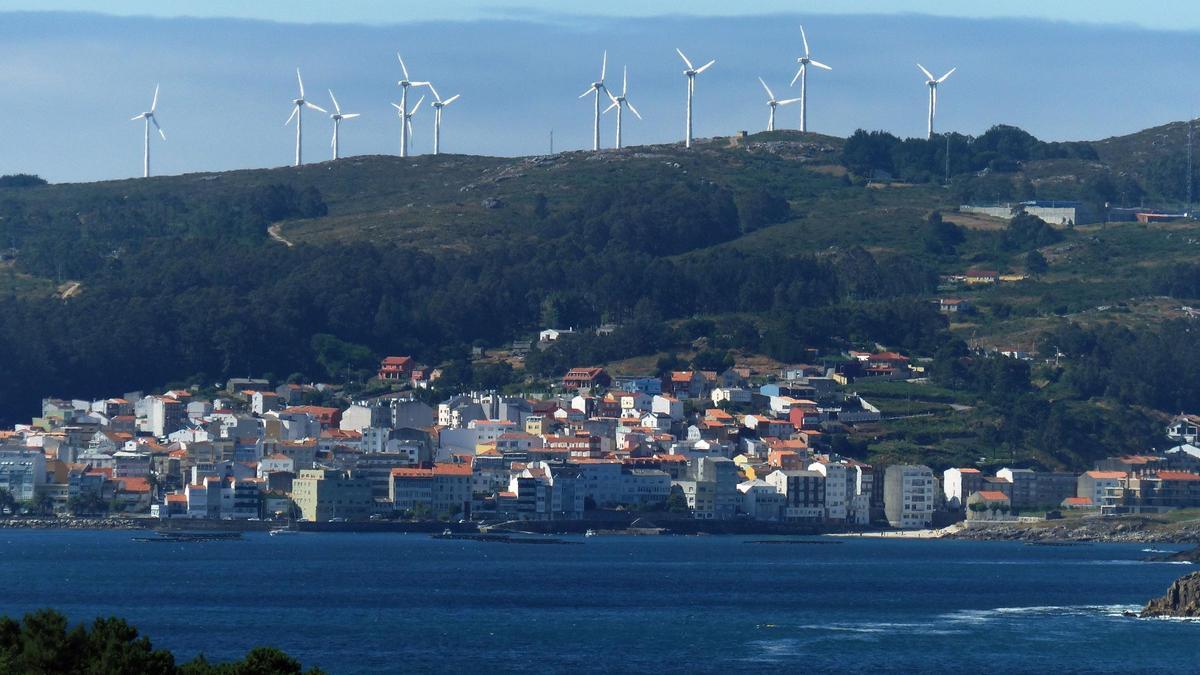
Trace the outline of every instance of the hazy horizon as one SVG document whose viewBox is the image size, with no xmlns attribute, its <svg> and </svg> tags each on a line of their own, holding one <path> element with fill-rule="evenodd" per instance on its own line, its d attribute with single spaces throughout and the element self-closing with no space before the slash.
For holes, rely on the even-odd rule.
<svg viewBox="0 0 1200 675">
<path fill-rule="evenodd" d="M 1094 140 L 1188 118 L 1195 107 L 1190 96 L 1179 96 L 1184 73 L 1200 63 L 1200 43 L 1184 32 L 1030 19 L 951 18 L 913 15 L 762 15 L 727 17 L 588 18 L 534 12 L 527 18 L 428 21 L 401 25 L 291 24 L 251 19 L 126 17 L 68 12 L 11 12 L 1 27 L 0 78 L 11 103 L 0 112 L 7 135 L 0 173 L 33 172 L 55 182 L 113 179 L 141 175 L 142 126 L 128 119 L 147 108 L 156 82 L 163 86 L 157 114 L 169 140 L 152 139 L 152 162 L 155 175 L 288 165 L 294 152 L 294 130 L 283 126 L 296 92 L 294 69 L 301 67 L 309 99 L 326 108 L 331 87 L 345 111 L 364 114 L 342 125 L 342 155 L 397 153 L 399 122 L 389 102 L 398 100 L 396 50 L 402 51 L 414 79 L 432 79 L 443 97 L 463 94 L 444 114 L 442 143 L 444 152 L 511 156 L 545 153 L 552 128 L 557 151 L 591 147 L 591 102 L 576 98 L 598 74 L 602 49 L 609 49 L 609 86 L 619 89 L 621 65 L 630 64 L 630 97 L 646 120 L 625 117 L 626 145 L 676 142 L 683 134 L 684 82 L 676 45 L 698 63 L 716 57 L 717 65 L 697 78 L 696 135 L 702 137 L 765 129 L 768 107 L 757 77 L 761 75 L 780 98 L 799 96 L 788 85 L 801 49 L 798 26 L 805 23 L 814 56 L 835 69 L 809 74 L 809 130 L 843 136 L 858 128 L 881 129 L 903 136 L 924 135 L 926 95 L 917 61 L 939 74 L 958 67 L 940 92 L 937 128 L 977 134 L 996 123 L 1015 124 L 1046 140 Z M 305 162 L 329 159 L 329 118 L 309 110 L 305 116 Z M 432 112 L 424 105 L 415 118 L 414 153 L 430 151 Z M 780 107 L 778 127 L 795 128 L 799 110 Z M 602 144 L 612 146 L 614 119 L 602 118 Z"/>
</svg>

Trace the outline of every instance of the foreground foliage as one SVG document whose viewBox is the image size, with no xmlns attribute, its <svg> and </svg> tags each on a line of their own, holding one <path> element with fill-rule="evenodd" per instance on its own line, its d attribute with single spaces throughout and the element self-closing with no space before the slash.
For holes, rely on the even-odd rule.
<svg viewBox="0 0 1200 675">
<path fill-rule="evenodd" d="M 302 672 L 320 674 L 319 668 L 303 671 L 300 663 L 277 649 L 265 647 L 253 648 L 242 660 L 224 663 L 210 663 L 202 656 L 179 666 L 170 651 L 154 649 L 148 639 L 123 620 L 115 617 L 96 619 L 90 626 L 80 625 L 71 627 L 65 616 L 51 609 L 44 609 L 25 615 L 20 622 L 0 616 L 0 673 L 115 675 L 298 675 Z"/>
</svg>

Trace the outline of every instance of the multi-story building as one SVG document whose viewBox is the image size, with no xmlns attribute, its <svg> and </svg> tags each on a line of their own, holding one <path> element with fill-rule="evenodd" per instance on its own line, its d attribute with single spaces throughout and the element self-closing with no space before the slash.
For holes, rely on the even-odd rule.
<svg viewBox="0 0 1200 675">
<path fill-rule="evenodd" d="M 16 449 L 18 450 L 0 450 L 0 489 L 6 489 L 17 501 L 29 501 L 34 499 L 38 487 L 46 483 L 46 457 L 41 451 Z"/>
<path fill-rule="evenodd" d="M 1042 507 L 1047 508 L 1057 507 L 1065 498 L 1076 496 L 1078 478 L 1077 474 L 1065 472 L 1038 472 L 1027 469 L 1018 469 L 1004 468 L 996 472 L 996 477 L 1006 479 L 1012 483 L 1012 490 L 1010 496 L 1012 509 L 1017 510 Z"/>
<path fill-rule="evenodd" d="M 887 467 L 884 478 L 884 507 L 887 520 L 892 527 L 901 528 L 929 528 L 932 524 L 932 516 L 936 502 L 937 482 L 930 467 L 922 465 L 894 465 Z"/>
<path fill-rule="evenodd" d="M 967 499 L 970 495 L 983 489 L 983 474 L 979 469 L 971 468 L 950 468 L 943 471 L 943 489 L 947 507 L 951 509 L 960 509 L 965 508 Z"/>
<path fill-rule="evenodd" d="M 810 521 L 817 522 L 824 520 L 826 512 L 825 500 L 826 484 L 825 476 L 817 471 L 799 470 L 776 470 L 766 476 L 765 481 L 785 497 L 782 515 L 783 520 L 794 522 Z"/>
<path fill-rule="evenodd" d="M 771 484 L 761 479 L 740 482 L 737 489 L 741 495 L 740 511 L 755 520 L 772 522 L 780 520 L 786 503 L 786 496 L 780 492 Z"/>
<path fill-rule="evenodd" d="M 292 497 L 303 518 L 315 522 L 327 521 L 333 518 L 361 519 L 370 515 L 374 504 L 370 482 L 365 479 L 353 477 L 344 471 L 321 469 L 302 469 L 293 482 Z"/>
<path fill-rule="evenodd" d="M 1098 507 L 1104 502 L 1105 497 L 1110 489 L 1120 488 L 1127 474 L 1121 471 L 1086 471 L 1077 478 L 1076 497 L 1091 499 L 1091 506 Z"/>
</svg>

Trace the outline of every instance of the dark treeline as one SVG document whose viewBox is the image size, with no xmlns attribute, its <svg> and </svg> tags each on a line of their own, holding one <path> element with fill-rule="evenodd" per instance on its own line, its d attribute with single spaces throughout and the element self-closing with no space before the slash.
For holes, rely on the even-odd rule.
<svg viewBox="0 0 1200 675">
<path fill-rule="evenodd" d="M 214 664 L 201 656 L 179 665 L 171 651 L 154 649 L 150 641 L 124 620 L 113 617 L 95 619 L 91 625 L 70 626 L 65 615 L 47 609 L 26 614 L 21 621 L 0 616 L 0 673 L 37 673 L 111 675 L 282 675 L 318 674 L 324 671 L 315 668 L 305 671 L 297 660 L 274 648 L 258 647 L 250 650 L 242 660 Z"/>
<path fill-rule="evenodd" d="M 955 133 L 936 136 L 932 139 L 918 138 L 901 139 L 887 132 L 858 130 L 845 141 L 842 158 L 843 164 L 856 175 L 867 177 L 882 171 L 902 180 L 914 182 L 926 182 L 943 178 L 947 168 L 947 149 L 949 153 L 949 170 L 951 175 L 988 170 L 996 172 L 1011 172 L 1018 169 L 1021 162 L 1042 159 L 1074 159 L 1097 160 L 1097 154 L 1087 142 L 1045 142 L 1018 128 L 1005 125 L 996 125 L 977 138 Z"/>
</svg>

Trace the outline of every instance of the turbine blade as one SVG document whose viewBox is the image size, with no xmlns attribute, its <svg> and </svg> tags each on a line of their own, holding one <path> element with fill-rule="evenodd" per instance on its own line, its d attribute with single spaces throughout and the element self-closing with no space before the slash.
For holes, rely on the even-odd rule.
<svg viewBox="0 0 1200 675">
<path fill-rule="evenodd" d="M 299 68 L 297 68 L 296 71 L 299 86 L 300 98 L 304 98 L 304 89 L 301 77 Z"/>
<path fill-rule="evenodd" d="M 331 89 L 330 88 L 329 93 L 336 113 L 340 114 L 340 107 Z"/>
<path fill-rule="evenodd" d="M 807 58 L 810 54 L 809 47 L 803 25 L 801 25 L 800 28 L 804 49 L 805 55 Z"/>
<path fill-rule="evenodd" d="M 831 67 L 815 60 L 810 60 L 810 64 L 819 68 L 832 71 Z"/>
<path fill-rule="evenodd" d="M 284 124 L 286 127 L 298 113 L 299 109 L 299 106 L 294 106 L 292 109 L 292 113 Z"/>
<path fill-rule="evenodd" d="M 350 113 L 342 115 L 342 119 L 352 119 L 360 116 L 362 114 L 356 113 Z"/>
<path fill-rule="evenodd" d="M 414 106 L 412 110 L 408 112 L 408 116 L 415 114 L 420 107 L 423 102 L 425 97 L 421 96 L 420 98 Z"/>
<path fill-rule="evenodd" d="M 619 107 L 619 102 L 614 99 L 612 103 L 606 108 L 602 112 L 602 114 L 606 114 L 615 108 Z"/>
<path fill-rule="evenodd" d="M 605 89 L 605 93 L 612 102 L 615 105 L 619 105 L 619 103 L 618 99 L 611 94 L 612 93 Z"/>
<path fill-rule="evenodd" d="M 327 113 L 326 110 L 310 102 L 306 101 L 303 104 L 307 107 L 319 111 L 323 113 Z"/>
<path fill-rule="evenodd" d="M 411 136 L 413 132 L 413 126 L 410 120 L 406 120 L 405 122 L 407 130 L 407 131 Z"/>
<path fill-rule="evenodd" d="M 451 103 L 460 98 L 461 94 L 456 94 L 443 102 L 443 107 L 450 105 Z"/>
<path fill-rule="evenodd" d="M 130 121 L 135 121 L 143 118 L 146 117 L 146 113 L 141 113 L 130 118 Z"/>
<path fill-rule="evenodd" d="M 641 121 L 642 117 L 638 111 L 627 98 L 625 102 L 629 110 Z"/>
<path fill-rule="evenodd" d="M 156 85 L 152 101 L 152 104 L 150 108 L 150 112 L 153 113 L 156 109 L 159 91 L 159 86 L 157 83 Z"/>
<path fill-rule="evenodd" d="M 946 72 L 942 77 L 937 80 L 939 84 L 945 81 L 956 69 L 954 66 L 950 71 Z"/>
<path fill-rule="evenodd" d="M 777 105 L 786 105 L 798 102 L 803 99 L 799 98 L 791 98 L 793 99 L 788 99 L 777 101 Z"/>
<path fill-rule="evenodd" d="M 425 85 L 430 89 L 434 96 L 435 100 L 440 102 L 441 98 L 437 91 L 432 82 L 426 82 Z"/>
<path fill-rule="evenodd" d="M 686 65 L 689 70 L 694 69 L 693 65 L 690 61 L 679 48 L 675 48 L 677 52 Z"/>
<path fill-rule="evenodd" d="M 920 70 L 926 75 L 929 80 L 935 80 L 934 76 L 924 67 L 919 63 L 917 65 Z"/>
<path fill-rule="evenodd" d="M 606 75 L 607 55 L 606 49 L 603 54 L 602 61 L 602 69 L 600 79 L 602 83 L 604 80 Z"/>
<path fill-rule="evenodd" d="M 805 66 L 803 63 L 793 78 L 789 86 L 794 86 L 801 76 L 805 71 Z"/>
<path fill-rule="evenodd" d="M 332 148 L 335 144 L 337 139 L 338 133 L 337 128 L 335 125 L 331 140 L 330 144 Z"/>
<path fill-rule="evenodd" d="M 409 80 L 409 74 L 406 67 L 405 63 L 402 58 L 398 51 L 397 53 L 397 57 L 402 69 L 404 76 L 405 80 Z"/>
<path fill-rule="evenodd" d="M 590 87 L 577 97 L 581 99 L 596 91 L 596 87 Z"/>
<path fill-rule="evenodd" d="M 402 114 L 404 112 L 400 105 L 393 102 L 391 104 L 398 112 Z"/>
<path fill-rule="evenodd" d="M 627 65 L 623 69 L 622 92 L 622 96 L 625 96 L 627 92 Z"/>
<path fill-rule="evenodd" d="M 412 86 L 429 86 L 431 82 L 425 82 L 411 81 L 410 84 Z"/>
<path fill-rule="evenodd" d="M 696 73 L 698 74 L 703 72 L 710 67 L 715 64 L 716 60 L 714 58 L 704 65 L 697 69 L 696 68 Z"/>
<path fill-rule="evenodd" d="M 760 76 L 758 79 L 768 94 L 769 98 L 774 101 L 775 97 L 773 93 L 765 82 Z"/>
<path fill-rule="evenodd" d="M 156 129 L 164 141 L 166 140 L 165 134 L 161 128 L 155 117 L 151 115 L 147 117 L 154 125 Z"/>
</svg>

